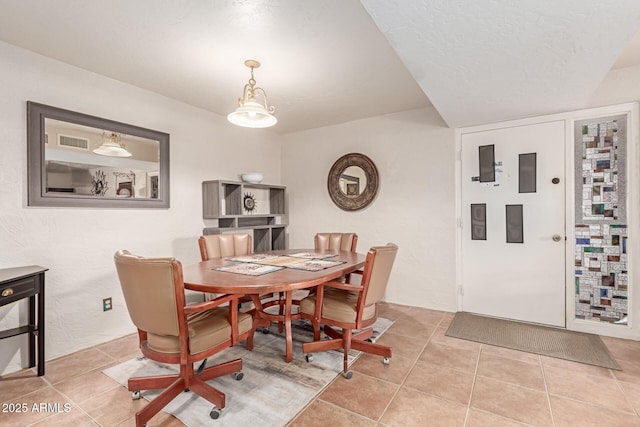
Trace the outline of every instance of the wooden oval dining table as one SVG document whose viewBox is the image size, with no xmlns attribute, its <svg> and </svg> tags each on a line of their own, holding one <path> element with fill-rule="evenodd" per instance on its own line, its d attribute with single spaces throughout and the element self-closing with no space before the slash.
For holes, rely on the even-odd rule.
<svg viewBox="0 0 640 427">
<path fill-rule="evenodd" d="M 254 321 L 254 328 L 262 324 L 270 324 L 274 321 L 284 323 L 286 343 L 286 351 L 285 360 L 290 363 L 293 359 L 293 347 L 291 322 L 300 316 L 296 313 L 292 313 L 292 308 L 295 303 L 293 299 L 293 291 L 312 288 L 320 284 L 338 278 L 363 268 L 365 260 L 365 255 L 347 251 L 317 251 L 313 249 L 291 249 L 258 253 L 252 255 L 267 255 L 288 256 L 292 254 L 309 253 L 318 254 L 323 259 L 341 262 L 338 265 L 316 271 L 311 271 L 285 267 L 279 270 L 256 276 L 217 270 L 221 267 L 229 266 L 239 263 L 231 258 L 220 258 L 212 259 L 195 264 L 183 266 L 183 276 L 186 289 L 210 293 L 222 294 L 246 295 L 251 297 L 256 307 L 256 317 Z M 275 314 L 264 311 L 273 304 L 263 304 L 260 299 L 260 295 L 279 292 L 284 303 L 284 309 Z"/>
</svg>

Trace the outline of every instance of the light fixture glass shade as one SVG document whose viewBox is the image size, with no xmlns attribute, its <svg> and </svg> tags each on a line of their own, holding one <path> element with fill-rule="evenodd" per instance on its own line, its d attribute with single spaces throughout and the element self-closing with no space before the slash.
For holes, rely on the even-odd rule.
<svg viewBox="0 0 640 427">
<path fill-rule="evenodd" d="M 244 127 L 257 128 L 263 128 L 272 126 L 277 123 L 277 118 L 271 114 L 260 104 L 254 101 L 248 101 L 227 116 L 228 120 L 233 124 Z"/>
<path fill-rule="evenodd" d="M 254 78 L 254 68 L 259 68 L 260 62 L 253 60 L 246 60 L 245 65 L 251 69 L 251 78 L 244 88 L 242 97 L 238 99 L 238 106 L 235 111 L 229 114 L 226 118 L 233 124 L 244 127 L 255 128 L 264 128 L 272 126 L 277 123 L 277 119 L 273 114 L 276 108 L 268 105 L 266 93 L 262 88 L 256 86 L 256 82 Z M 264 100 L 263 104 L 257 102 L 256 97 L 259 96 Z"/>
<path fill-rule="evenodd" d="M 101 146 L 92 151 L 96 154 L 114 157 L 130 157 L 133 155 L 125 149 L 120 142 L 121 137 L 117 133 L 113 132 L 107 135 L 107 132 L 103 132 L 103 141 Z"/>
</svg>

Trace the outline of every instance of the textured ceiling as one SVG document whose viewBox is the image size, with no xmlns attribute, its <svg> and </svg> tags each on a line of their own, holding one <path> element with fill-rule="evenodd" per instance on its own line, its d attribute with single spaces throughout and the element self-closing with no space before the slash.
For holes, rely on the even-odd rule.
<svg viewBox="0 0 640 427">
<path fill-rule="evenodd" d="M 640 26 L 640 0 L 617 0 L 615 8 L 602 1 L 588 0 L 489 0 L 459 1 L 325 0 L 99 0 L 0 0 L 0 40 L 114 79 L 129 83 L 222 115 L 232 112 L 250 73 L 243 64 L 246 59 L 258 59 L 263 66 L 255 71 L 256 82 L 268 92 L 269 103 L 275 105 L 279 123 L 271 130 L 282 133 L 336 124 L 366 117 L 428 106 L 431 100 L 448 125 L 458 126 L 581 108 L 616 60 L 619 67 L 640 64 L 640 41 L 630 47 L 632 53 L 619 56 L 625 44 Z"/>
<path fill-rule="evenodd" d="M 225 116 L 234 109 L 251 72 L 244 64 L 245 59 L 256 59 L 263 65 L 255 71 L 256 84 L 266 90 L 270 104 L 275 105 L 278 124 L 271 129 L 282 133 L 334 124 L 365 117 L 429 105 L 428 100 L 359 2 L 354 0 L 270 0 L 266 1 L 174 0 L 112 0 L 98 1 L 76 0 L 0 0 L 0 40 L 22 47 L 79 67 L 168 96 Z"/>
<path fill-rule="evenodd" d="M 640 27 L 640 0 L 619 0 L 615 2 L 596 0 L 496 0 L 407 2 L 403 0 L 361 0 L 363 4 L 440 114 L 451 127 L 485 123 L 582 108 L 612 67 L 628 42 Z"/>
</svg>

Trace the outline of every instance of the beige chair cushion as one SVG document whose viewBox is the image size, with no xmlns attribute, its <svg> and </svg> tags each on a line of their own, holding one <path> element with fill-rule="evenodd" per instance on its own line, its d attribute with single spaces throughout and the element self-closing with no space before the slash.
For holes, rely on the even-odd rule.
<svg viewBox="0 0 640 427">
<path fill-rule="evenodd" d="M 355 233 L 317 233 L 314 238 L 314 246 L 316 251 L 328 250 L 351 251 L 355 252 L 354 241 L 357 238 Z M 344 283 L 346 282 L 346 277 L 342 275 L 337 281 Z M 309 293 L 314 294 L 313 290 Z"/>
<path fill-rule="evenodd" d="M 231 328 L 228 317 L 229 311 L 229 307 L 218 307 L 211 310 L 194 314 L 189 316 L 188 321 L 190 349 L 190 353 L 193 354 L 206 350 L 230 339 L 231 335 Z M 159 335 L 148 333 L 148 347 L 156 351 L 166 353 L 177 353 L 180 351 L 179 340 L 177 336 L 167 335 Z M 249 314 L 238 312 L 238 324 L 239 334 L 243 334 L 252 328 L 252 318 Z"/>
<path fill-rule="evenodd" d="M 246 255 L 250 253 L 249 240 L 251 235 L 247 234 L 219 234 L 215 235 L 204 235 L 205 245 L 208 257 L 207 259 Z"/>
<path fill-rule="evenodd" d="M 365 266 L 365 274 L 362 280 L 368 280 L 368 288 L 366 282 L 363 286 L 367 287 L 367 292 L 365 296 L 362 318 L 363 322 L 376 317 L 376 305 L 381 299 L 385 291 L 398 248 L 395 244 L 390 243 L 384 246 L 375 246 L 370 249 Z M 348 323 L 356 323 L 358 298 L 362 295 L 357 292 L 328 287 L 324 287 L 323 307 L 321 309 L 321 318 Z M 300 311 L 306 315 L 314 315 L 316 306 L 316 294 L 311 294 L 300 301 Z M 367 268 L 371 268 L 371 273 L 367 276 Z"/>
<path fill-rule="evenodd" d="M 318 233 L 315 237 L 315 250 L 328 250 L 351 251 L 352 243 L 355 233 Z"/>
<path fill-rule="evenodd" d="M 172 263 L 175 258 L 146 258 L 130 254 L 128 251 L 120 251 L 114 256 L 118 274 L 128 311 L 133 322 L 139 329 L 156 334 L 178 336 L 178 323 Z"/>
<path fill-rule="evenodd" d="M 250 234 L 215 234 L 213 235 L 203 235 L 200 239 L 204 241 L 204 253 L 201 246 L 201 257 L 203 261 L 216 258 L 221 258 L 248 255 L 252 252 L 251 243 L 252 239 Z M 221 294 L 209 293 L 204 293 L 204 301 L 214 299 Z M 202 244 L 200 240 L 200 245 Z"/>
<path fill-rule="evenodd" d="M 394 244 L 390 243 L 384 246 L 373 246 L 370 250 L 376 253 L 373 263 L 369 285 L 365 301 L 365 306 L 377 304 L 383 298 L 397 253 L 398 247 Z"/>
<path fill-rule="evenodd" d="M 358 298 L 358 293 L 334 288 L 324 287 L 323 305 L 321 315 L 324 318 L 347 323 L 355 323 L 357 314 L 356 310 L 356 306 Z M 317 295 L 313 294 L 303 299 L 300 303 L 300 311 L 306 314 L 312 315 L 315 313 L 316 299 Z M 369 306 L 365 306 L 362 319 L 367 320 L 376 316 L 376 308 L 374 304 Z"/>
</svg>

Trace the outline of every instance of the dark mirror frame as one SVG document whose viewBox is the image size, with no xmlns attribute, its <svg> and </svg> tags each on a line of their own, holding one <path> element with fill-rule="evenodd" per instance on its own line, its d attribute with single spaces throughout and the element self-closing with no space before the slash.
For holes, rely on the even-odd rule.
<svg viewBox="0 0 640 427">
<path fill-rule="evenodd" d="M 170 178 L 169 167 L 170 163 L 169 134 L 140 127 L 46 105 L 27 101 L 27 152 L 28 184 L 28 206 L 67 207 L 124 208 L 170 208 Z M 138 198 L 110 198 L 95 196 L 81 196 L 53 194 L 46 194 L 46 174 L 44 134 L 46 118 L 107 130 L 148 139 L 159 141 L 159 191 L 158 198 L 148 199 Z"/>
<path fill-rule="evenodd" d="M 327 185 L 329 194 L 333 202 L 341 209 L 348 211 L 353 211 L 362 209 L 368 206 L 375 198 L 378 192 L 379 178 L 377 168 L 371 159 L 365 155 L 358 153 L 350 153 L 343 156 L 336 161 L 331 168 L 328 177 Z M 351 166 L 356 166 L 362 168 L 366 177 L 366 186 L 362 192 L 357 196 L 348 196 L 344 194 L 340 187 L 340 178 L 344 173 L 346 169 Z"/>
</svg>

